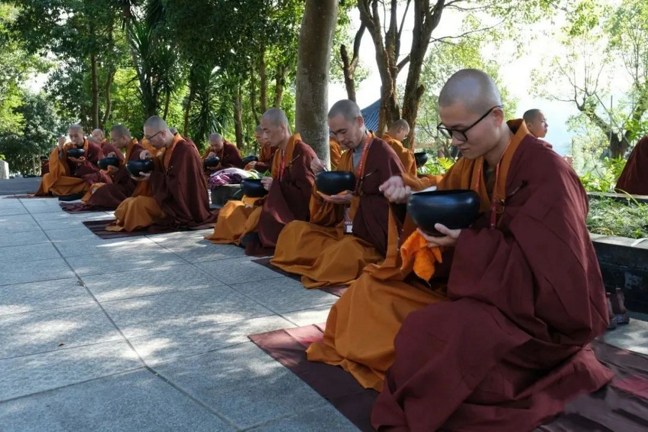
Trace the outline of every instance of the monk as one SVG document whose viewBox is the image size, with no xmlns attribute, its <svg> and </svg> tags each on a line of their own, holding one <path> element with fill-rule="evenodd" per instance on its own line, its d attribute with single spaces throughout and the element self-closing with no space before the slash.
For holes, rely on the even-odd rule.
<svg viewBox="0 0 648 432">
<path fill-rule="evenodd" d="M 440 182 L 444 189 L 471 188 L 487 199 L 480 206 L 486 210 L 468 229 L 450 229 L 438 223 L 434 226 L 441 236 L 435 237 L 417 231 L 404 242 L 403 256 L 414 259 L 414 270 L 425 280 L 444 275 L 440 263 L 448 267 L 447 301 L 436 302 L 407 314 L 395 339 L 395 361 L 386 374 L 385 385 L 373 408 L 372 423 L 377 430 L 411 430 L 528 431 L 561 412 L 566 402 L 580 394 L 600 389 L 613 375 L 596 358 L 588 343 L 604 332 L 608 322 L 602 278 L 585 223 L 588 207 L 586 194 L 573 170 L 554 152 L 528 132 L 522 119 L 506 122 L 500 95 L 492 79 L 480 70 L 468 69 L 455 73 L 445 84 L 439 96 L 440 132 L 450 137 L 463 156 Z M 386 196 L 397 203 L 406 200 L 410 189 L 398 178 L 383 188 Z"/>
<path fill-rule="evenodd" d="M 523 115 L 523 119 L 525 122 L 527 128 L 532 135 L 538 138 L 542 139 L 546 136 L 548 129 L 548 124 L 545 117 L 543 113 L 540 109 L 531 109 L 526 111 Z"/>
<path fill-rule="evenodd" d="M 615 188 L 617 191 L 624 192 L 631 194 L 648 195 L 648 135 L 642 138 L 634 147 L 618 180 Z"/>
<path fill-rule="evenodd" d="M 342 157 L 339 170 L 355 172 L 356 182 L 355 189 L 331 197 L 317 191 L 311 196 L 310 211 L 310 222 L 295 221 L 288 224 L 280 234 L 271 263 L 284 271 L 300 275 L 304 287 L 311 288 L 333 285 L 347 284 L 358 277 L 367 264 L 378 262 L 384 259 L 387 247 L 388 221 L 390 217 L 389 203 L 378 188 L 390 177 L 402 175 L 403 167 L 397 156 L 387 143 L 371 134 L 366 128 L 359 108 L 355 102 L 342 99 L 334 104 L 328 114 L 328 124 L 343 148 L 348 150 Z"/>
<path fill-rule="evenodd" d="M 117 157 L 120 161 L 117 167 L 110 165 L 106 170 L 110 178 L 110 182 L 105 184 L 96 183 L 81 201 L 92 207 L 110 209 L 115 209 L 120 205 L 122 201 L 129 197 L 134 193 L 137 183 L 131 176 L 126 167 L 126 162 L 140 159 L 141 154 L 145 151 L 144 147 L 140 145 L 136 139 L 132 138 L 131 133 L 128 128 L 122 125 L 114 125 L 110 130 L 111 143 L 104 145 L 105 157 Z M 125 151 L 125 157 L 121 152 Z"/>
<path fill-rule="evenodd" d="M 92 130 L 90 136 L 88 136 L 88 140 L 97 144 L 101 147 L 108 142 L 105 137 L 105 135 L 102 129 L 97 128 Z"/>
<path fill-rule="evenodd" d="M 260 125 L 255 128 L 255 139 L 259 147 L 259 153 L 258 160 L 249 162 L 244 168 L 246 170 L 255 170 L 261 173 L 263 173 L 270 170 L 271 168 L 274 155 L 278 147 L 276 146 L 271 146 L 268 142 L 263 140 L 263 127 Z"/>
<path fill-rule="evenodd" d="M 243 163 L 239 151 L 235 145 L 227 141 L 218 133 L 213 133 L 209 135 L 209 145 L 202 158 L 204 160 L 210 157 L 216 156 L 220 158 L 219 164 L 213 167 L 206 168 L 207 174 L 217 171 L 221 169 L 230 167 L 243 168 Z"/>
<path fill-rule="evenodd" d="M 262 178 L 262 183 L 269 194 L 264 198 L 252 200 L 245 196 L 243 201 L 229 201 L 220 212 L 213 235 L 206 238 L 216 243 L 224 243 L 243 244 L 248 255 L 271 255 L 275 247 L 279 234 L 286 224 L 295 220 L 305 221 L 309 220 L 309 197 L 311 196 L 315 173 L 312 168 L 317 157 L 312 148 L 303 142 L 298 132 L 292 135 L 286 114 L 281 109 L 273 108 L 265 112 L 261 119 L 262 139 L 275 149 L 270 176 Z"/>
<path fill-rule="evenodd" d="M 96 164 L 103 156 L 100 146 L 87 140 L 84 136 L 83 128 L 79 125 L 73 124 L 68 129 L 69 143 L 63 137 L 59 140 L 58 145 L 51 151 L 49 159 L 49 172 L 43 175 L 39 188 L 35 195 L 39 196 L 52 195 L 63 197 L 80 199 L 93 183 L 103 179 Z M 79 148 L 84 150 L 84 155 L 78 158 L 68 156 L 68 149 Z"/>
<path fill-rule="evenodd" d="M 402 143 L 403 139 L 406 138 L 410 131 L 410 127 L 407 121 L 403 119 L 399 119 L 390 125 L 389 129 L 383 136 L 383 140 L 388 143 L 398 156 L 402 163 L 405 170 L 404 172 L 412 176 L 417 176 L 417 171 L 416 162 L 413 153 L 410 149 L 404 147 Z"/>
<path fill-rule="evenodd" d="M 190 228 L 200 226 L 214 220 L 214 214 L 210 214 L 206 181 L 203 176 L 200 156 L 195 147 L 184 140 L 180 134 L 173 135 L 164 120 L 157 116 L 152 116 L 144 123 L 144 135 L 153 147 L 159 150 L 157 156 L 153 157 L 154 167 L 152 172 L 148 173 L 141 172 L 138 181 L 145 179 L 149 180 L 150 193 L 127 198 L 115 210 L 116 222 L 106 228 L 112 231 L 130 231 L 147 228 L 153 226 L 174 229 Z"/>
</svg>

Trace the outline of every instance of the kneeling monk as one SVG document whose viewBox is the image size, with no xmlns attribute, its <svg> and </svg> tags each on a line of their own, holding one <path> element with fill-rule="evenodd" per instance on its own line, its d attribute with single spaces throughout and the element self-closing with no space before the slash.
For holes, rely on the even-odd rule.
<svg viewBox="0 0 648 432">
<path fill-rule="evenodd" d="M 403 168 L 394 151 L 382 140 L 373 136 L 365 127 L 364 120 L 356 103 L 349 100 L 342 100 L 334 104 L 328 115 L 329 128 L 334 132 L 342 147 L 350 150 L 343 154 L 338 170 L 354 171 L 356 179 L 355 190 L 333 196 L 314 193 L 311 199 L 310 223 L 298 221 L 289 223 L 281 233 L 271 263 L 285 271 L 301 275 L 304 286 L 309 288 L 348 283 L 357 278 L 367 264 L 378 262 L 385 258 L 390 204 L 379 190 L 379 186 L 392 176 L 401 175 Z"/>
<path fill-rule="evenodd" d="M 407 315 L 395 339 L 395 360 L 386 375 L 384 388 L 376 401 L 372 415 L 372 426 L 380 430 L 530 431 L 562 410 L 566 402 L 580 394 L 597 390 L 611 379 L 612 373 L 597 360 L 588 343 L 605 331 L 608 319 L 603 283 L 597 260 L 585 223 L 588 207 L 587 196 L 575 173 L 559 156 L 527 131 L 522 119 L 506 122 L 500 95 L 493 81 L 484 73 L 470 68 L 453 74 L 439 94 L 440 130 L 460 149 L 462 157 L 445 176 L 442 185 L 451 189 L 470 188 L 487 197 L 488 209 L 467 229 L 451 229 L 439 224 L 434 227 L 444 235 L 435 238 L 417 231 L 405 243 L 419 261 L 418 272 L 427 272 L 437 264 L 443 248 L 443 263 L 450 266 L 447 288 L 448 301 L 433 303 Z M 406 198 L 407 189 L 402 182 L 396 192 L 384 193 L 394 199 Z"/>
<path fill-rule="evenodd" d="M 144 123 L 144 136 L 154 148 L 161 150 L 153 159 L 154 165 L 153 171 L 139 178 L 149 179 L 150 195 L 141 195 L 125 199 L 115 211 L 117 221 L 106 229 L 116 231 L 122 230 L 131 231 L 155 225 L 170 228 L 184 228 L 200 226 L 213 220 L 214 216 L 209 209 L 207 186 L 202 173 L 202 163 L 196 147 L 183 139 L 179 134 L 173 135 L 164 120 L 157 116 L 152 116 Z"/>
<path fill-rule="evenodd" d="M 206 238 L 216 243 L 231 243 L 238 244 L 244 234 L 257 233 L 246 238 L 246 252 L 250 254 L 271 254 L 276 244 L 278 236 L 286 224 L 295 220 L 306 221 L 309 217 L 309 208 L 308 204 L 314 181 L 313 162 L 317 157 L 312 148 L 301 141 L 300 134 L 291 135 L 287 117 L 281 109 L 273 108 L 264 113 L 261 122 L 263 142 L 267 142 L 271 147 L 276 148 L 271 167 L 272 176 L 263 178 L 262 183 L 269 192 L 265 198 L 257 199 L 250 199 L 246 197 L 241 201 L 229 201 L 220 211 L 213 235 Z"/>
</svg>

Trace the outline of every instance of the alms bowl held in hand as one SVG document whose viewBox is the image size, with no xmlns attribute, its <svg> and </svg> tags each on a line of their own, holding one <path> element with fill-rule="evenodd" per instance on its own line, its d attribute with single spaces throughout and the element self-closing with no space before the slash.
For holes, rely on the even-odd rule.
<svg viewBox="0 0 648 432">
<path fill-rule="evenodd" d="M 153 161 L 149 159 L 143 160 L 133 160 L 128 162 L 126 166 L 130 174 L 136 177 L 140 176 L 140 172 L 148 173 L 148 172 L 152 171 L 153 167 Z"/>
<path fill-rule="evenodd" d="M 245 196 L 255 198 L 261 197 L 265 196 L 268 192 L 264 187 L 262 183 L 261 184 L 261 179 L 243 179 L 241 182 L 241 187 Z"/>
<path fill-rule="evenodd" d="M 113 166 L 118 167 L 119 165 L 119 158 L 115 157 L 107 157 L 102 159 L 98 160 L 97 164 L 100 169 L 106 170 L 109 166 Z"/>
<path fill-rule="evenodd" d="M 451 229 L 460 229 L 469 227 L 475 220 L 479 214 L 480 202 L 478 194 L 471 190 L 458 189 L 454 190 L 443 190 L 415 193 L 410 196 L 407 206 L 407 211 L 417 226 L 426 233 L 432 235 L 440 235 L 434 228 L 434 224 L 439 223 Z"/>
<path fill-rule="evenodd" d="M 318 174 L 317 175 L 315 180 L 318 191 L 327 195 L 335 195 L 347 190 L 354 191 L 355 189 L 356 178 L 353 172 L 345 171 L 325 171 Z"/>
</svg>

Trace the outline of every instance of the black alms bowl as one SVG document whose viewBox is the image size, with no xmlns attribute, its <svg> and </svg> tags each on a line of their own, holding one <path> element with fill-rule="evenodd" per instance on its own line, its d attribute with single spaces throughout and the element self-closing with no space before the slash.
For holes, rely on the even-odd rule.
<svg viewBox="0 0 648 432">
<path fill-rule="evenodd" d="M 220 158 L 215 156 L 207 158 L 203 161 L 204 167 L 214 167 L 218 166 L 220 162 Z"/>
<path fill-rule="evenodd" d="M 354 191 L 355 189 L 356 178 L 353 172 L 345 171 L 325 171 L 317 174 L 315 181 L 316 181 L 317 190 L 327 195 L 334 195 L 347 190 Z"/>
<path fill-rule="evenodd" d="M 77 158 L 79 158 L 83 156 L 85 152 L 83 148 L 73 148 L 75 147 L 68 149 L 66 152 L 68 157 Z"/>
<path fill-rule="evenodd" d="M 416 165 L 417 167 L 421 167 L 425 165 L 425 164 L 428 160 L 428 154 L 425 152 L 416 152 L 414 154 Z"/>
<path fill-rule="evenodd" d="M 149 159 L 144 160 L 134 160 L 127 162 L 126 167 L 130 174 L 136 177 L 140 176 L 140 172 L 148 173 L 148 172 L 152 171 L 153 167 L 153 161 Z"/>
<path fill-rule="evenodd" d="M 248 156 L 247 156 L 242 159 L 243 165 L 244 166 L 250 163 L 251 162 L 256 162 L 258 161 L 258 157 L 255 155 L 250 155 Z"/>
<path fill-rule="evenodd" d="M 115 157 L 108 157 L 98 160 L 97 165 L 98 165 L 100 169 L 106 170 L 109 166 L 113 166 L 118 167 L 119 165 L 119 158 Z"/>
<path fill-rule="evenodd" d="M 265 196 L 268 192 L 264 187 L 260 179 L 243 179 L 241 182 L 241 187 L 243 191 L 244 195 L 254 198 L 261 197 Z"/>
<path fill-rule="evenodd" d="M 446 190 L 415 193 L 411 195 L 408 201 L 407 208 L 408 213 L 416 224 L 420 228 L 426 233 L 432 235 L 440 235 L 434 228 L 434 224 L 438 223 L 442 224 L 451 229 L 457 229 L 466 228 L 472 224 L 479 214 L 480 202 L 478 194 L 471 190 L 457 189 L 455 190 Z"/>
</svg>

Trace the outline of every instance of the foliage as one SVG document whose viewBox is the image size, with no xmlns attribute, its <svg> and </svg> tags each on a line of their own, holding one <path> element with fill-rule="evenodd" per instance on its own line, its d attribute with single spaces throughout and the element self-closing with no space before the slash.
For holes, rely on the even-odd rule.
<svg viewBox="0 0 648 432">
<path fill-rule="evenodd" d="M 589 169 L 582 175 L 580 177 L 581 182 L 586 190 L 589 192 L 613 192 L 617 181 L 625 165 L 626 161 L 621 158 L 613 158 L 605 157 L 600 162 Z"/>
<path fill-rule="evenodd" d="M 424 166 L 418 169 L 418 173 L 428 175 L 442 175 L 446 173 L 452 166 L 456 162 L 455 159 L 447 157 L 430 157 Z"/>
<path fill-rule="evenodd" d="M 634 200 L 629 200 L 627 204 L 610 199 L 600 198 L 590 199 L 590 207 L 587 222 L 588 228 L 591 233 L 609 236 L 616 236 L 632 238 L 648 238 L 648 204 L 638 202 Z"/>
</svg>

